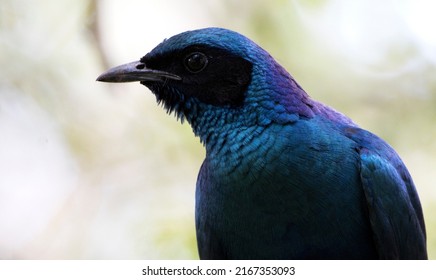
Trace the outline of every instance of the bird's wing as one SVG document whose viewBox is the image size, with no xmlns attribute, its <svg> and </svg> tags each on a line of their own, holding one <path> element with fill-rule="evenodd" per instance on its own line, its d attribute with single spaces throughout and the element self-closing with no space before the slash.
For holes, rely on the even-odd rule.
<svg viewBox="0 0 436 280">
<path fill-rule="evenodd" d="M 369 217 L 375 243 L 380 259 L 427 259 L 425 228 L 420 203 L 414 186 L 410 176 L 404 166 L 401 162 L 395 167 L 389 160 L 366 148 L 360 148 L 360 175 L 369 213 Z M 396 158 L 392 160 L 400 160 Z"/>
</svg>

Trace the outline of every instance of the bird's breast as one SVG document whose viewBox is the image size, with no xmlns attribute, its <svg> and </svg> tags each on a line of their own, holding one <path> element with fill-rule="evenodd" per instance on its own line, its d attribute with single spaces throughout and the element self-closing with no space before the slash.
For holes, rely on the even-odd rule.
<svg viewBox="0 0 436 280">
<path fill-rule="evenodd" d="M 343 139 L 331 135 L 327 137 L 320 127 L 303 123 L 291 127 L 271 126 L 250 135 L 233 135 L 235 141 L 228 139 L 224 142 L 226 147 L 208 154 L 200 172 L 197 184 L 196 205 L 196 218 L 199 247 L 209 248 L 211 237 L 215 240 L 212 244 L 221 244 L 220 248 L 236 259 L 238 254 L 246 256 L 251 254 L 255 258 L 269 258 L 273 256 L 305 258 L 316 258 L 316 252 L 311 252 L 310 248 L 330 250 L 333 258 L 335 250 L 344 256 L 354 250 L 349 244 L 356 244 L 355 239 L 361 240 L 362 246 L 370 240 L 362 191 L 359 186 L 357 158 L 350 143 Z M 263 248 L 255 244 L 264 244 L 264 253 L 259 252 L 256 247 Z M 371 245 L 361 253 L 370 255 Z"/>
</svg>

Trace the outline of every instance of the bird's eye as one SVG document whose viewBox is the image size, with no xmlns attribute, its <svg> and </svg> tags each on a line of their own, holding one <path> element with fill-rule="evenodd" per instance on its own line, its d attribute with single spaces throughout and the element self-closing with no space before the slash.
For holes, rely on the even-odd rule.
<svg viewBox="0 0 436 280">
<path fill-rule="evenodd" d="M 197 73 L 201 71 L 206 67 L 208 63 L 208 59 L 205 54 L 199 52 L 195 52 L 190 54 L 185 58 L 184 63 L 186 69 L 192 73 Z"/>
</svg>

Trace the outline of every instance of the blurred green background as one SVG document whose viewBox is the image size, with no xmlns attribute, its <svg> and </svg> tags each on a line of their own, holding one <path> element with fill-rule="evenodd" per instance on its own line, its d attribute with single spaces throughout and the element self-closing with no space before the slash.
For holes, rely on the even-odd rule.
<svg viewBox="0 0 436 280">
<path fill-rule="evenodd" d="M 415 180 L 424 209 L 427 227 L 429 256 L 436 259 L 436 140 L 436 32 L 435 1 L 413 0 L 393 1 L 299 0 L 225 0 L 180 1 L 98 0 L 0 0 L 0 259 L 197 259 L 194 226 L 194 192 L 197 173 L 204 156 L 203 148 L 194 137 L 188 124 L 182 125 L 156 105 L 154 97 L 146 88 L 137 84 L 110 85 L 95 82 L 95 78 L 108 67 L 137 60 L 165 38 L 183 31 L 210 26 L 226 27 L 241 32 L 260 44 L 286 67 L 311 96 L 343 112 L 360 125 L 384 138 L 398 151 Z"/>
</svg>

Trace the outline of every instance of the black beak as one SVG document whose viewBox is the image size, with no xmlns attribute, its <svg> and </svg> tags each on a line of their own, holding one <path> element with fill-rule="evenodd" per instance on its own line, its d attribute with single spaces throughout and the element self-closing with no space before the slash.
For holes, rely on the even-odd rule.
<svg viewBox="0 0 436 280">
<path fill-rule="evenodd" d="M 96 81 L 117 83 L 130 82 L 145 82 L 149 81 L 158 82 L 162 82 L 167 79 L 176 80 L 181 80 L 181 77 L 174 74 L 158 70 L 155 70 L 146 68 L 145 64 L 139 61 L 134 62 L 122 65 L 112 68 L 100 75 Z"/>
</svg>

